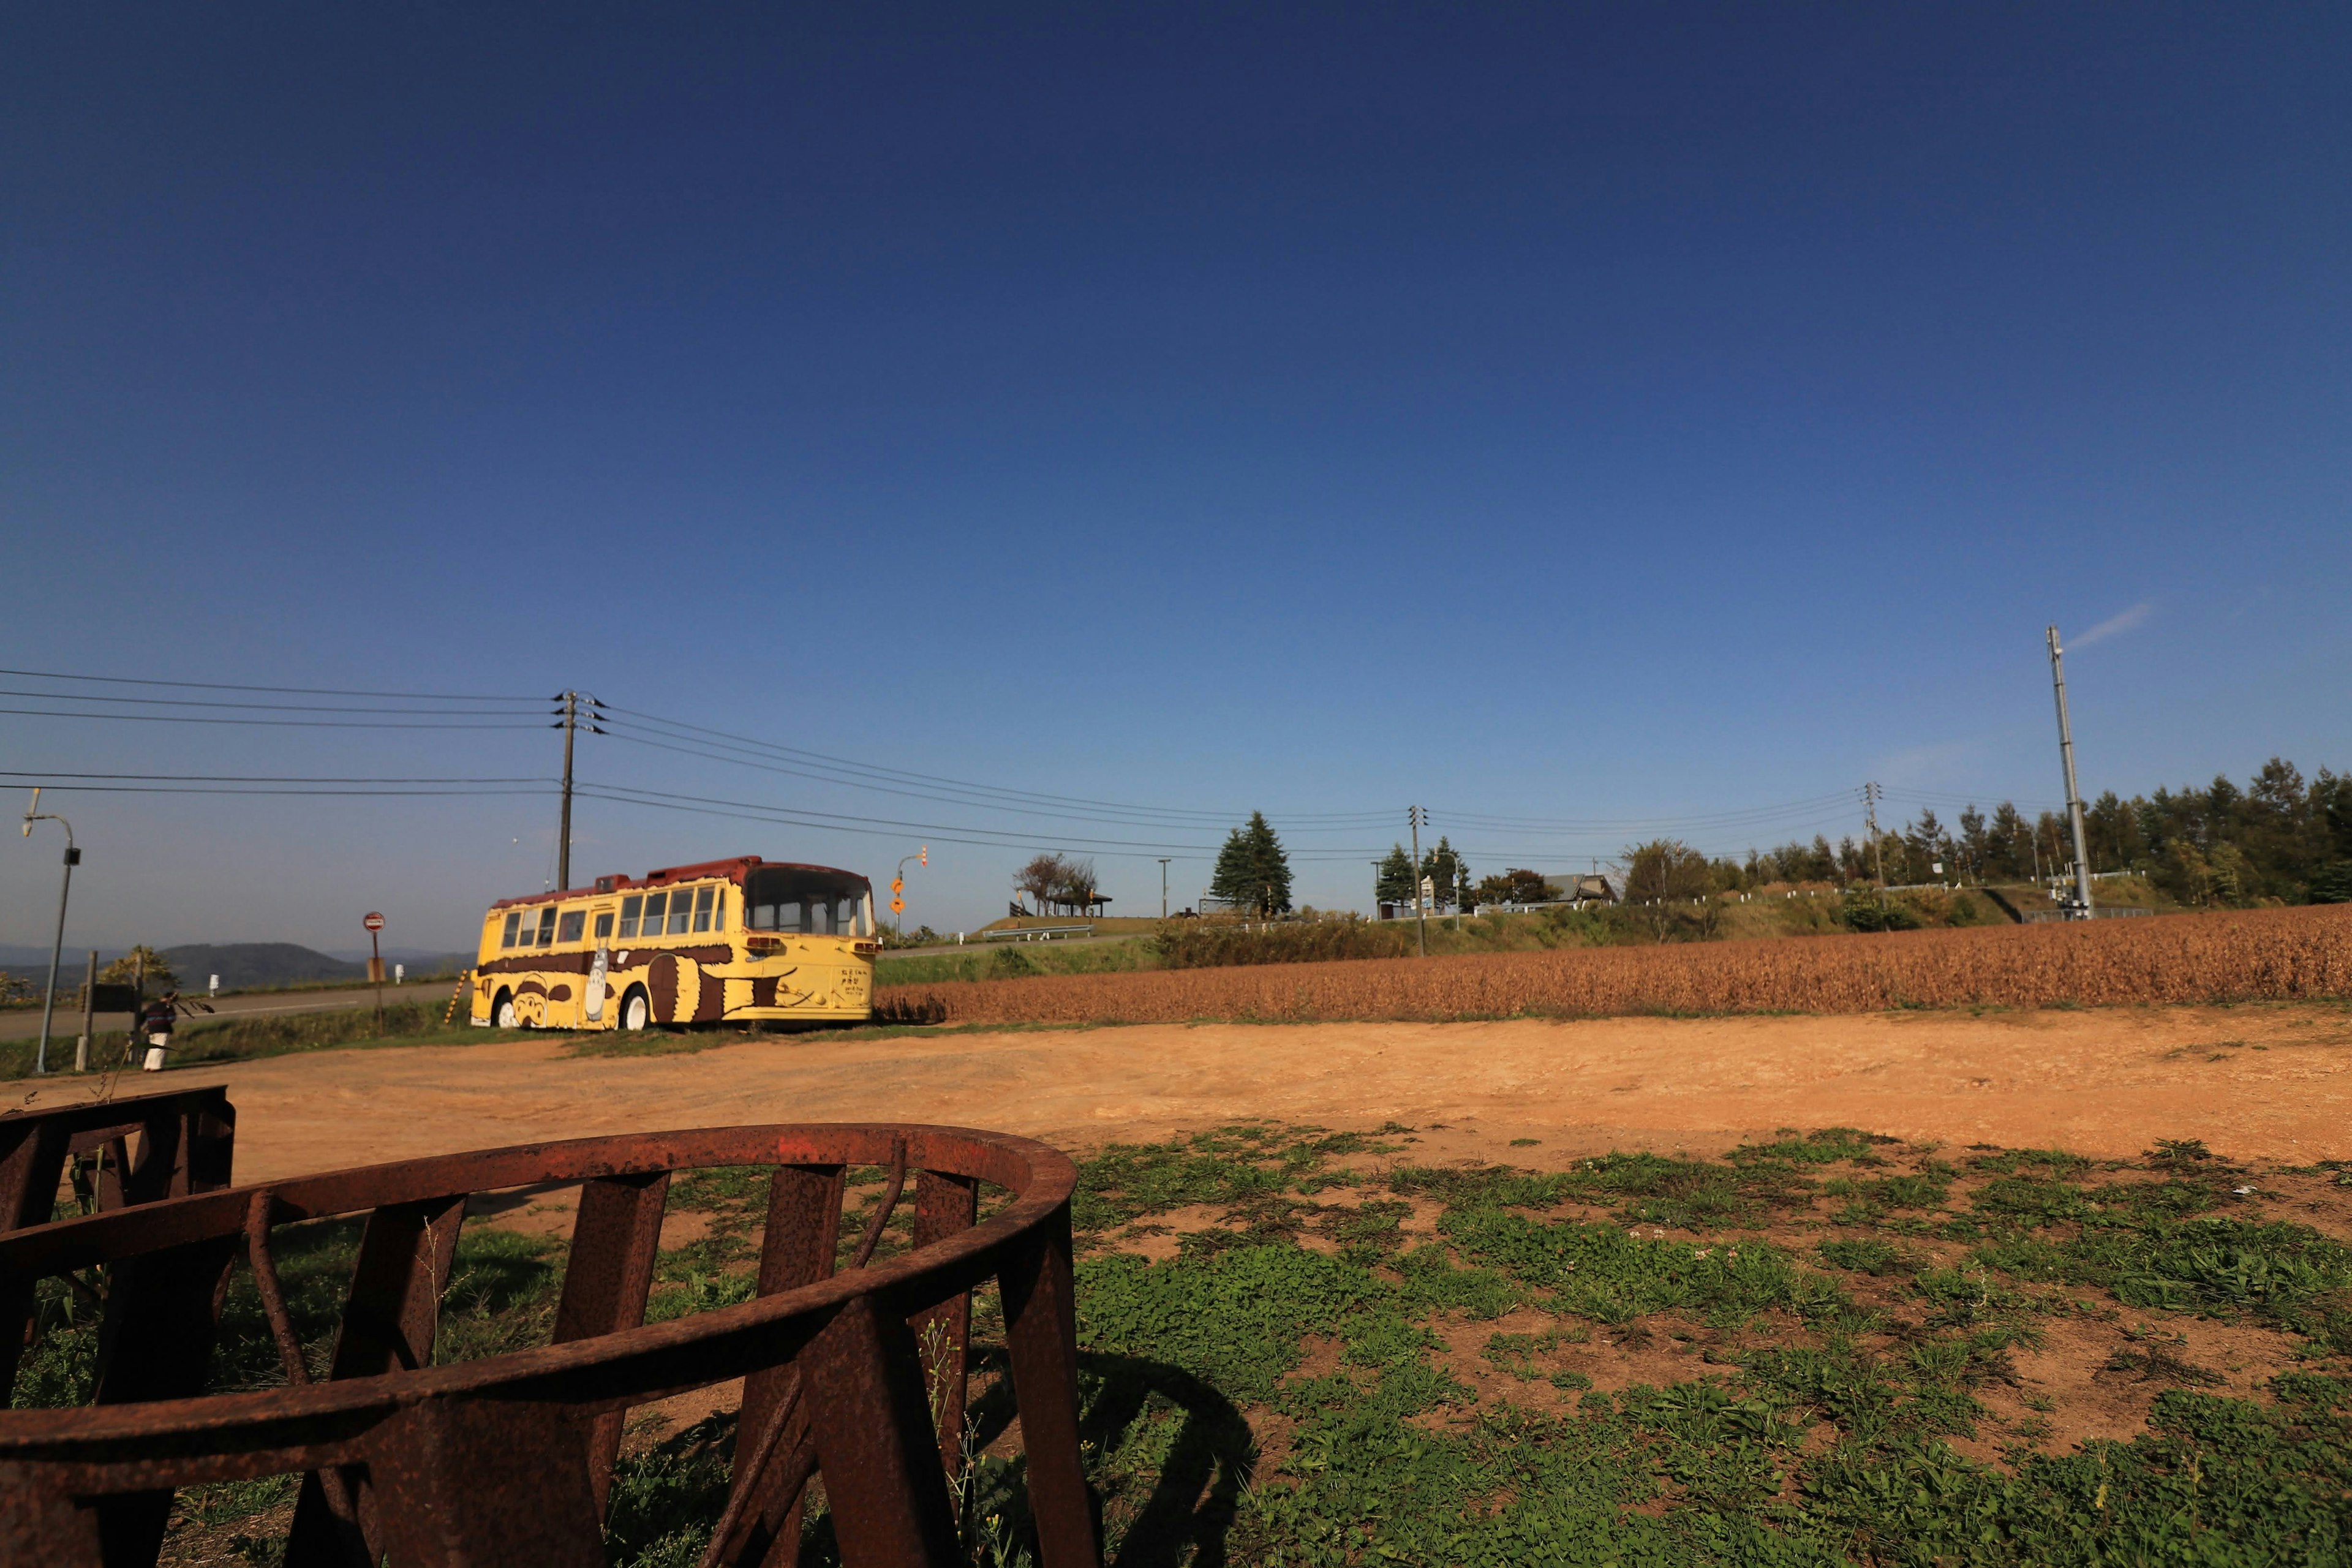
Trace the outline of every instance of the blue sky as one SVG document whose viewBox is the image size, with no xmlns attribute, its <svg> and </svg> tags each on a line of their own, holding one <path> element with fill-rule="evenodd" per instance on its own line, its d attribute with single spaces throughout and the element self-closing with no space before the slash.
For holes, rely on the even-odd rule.
<svg viewBox="0 0 2352 1568">
<path fill-rule="evenodd" d="M 1853 786 L 2049 805 L 2059 794 L 2042 626 L 2062 626 L 2086 791 L 2244 775 L 2267 757 L 2352 764 L 2347 623 L 2352 16 L 2339 7 L 17 7 L 0 26 L 0 506 L 7 667 L 137 679 L 538 698 L 573 687 L 637 712 L 929 777 L 1102 803 L 1013 816 L 959 791 L 896 795 L 591 736 L 579 772 L 602 784 L 915 825 L 865 833 L 583 801 L 574 878 L 740 852 L 844 864 L 875 874 L 929 841 L 909 918 L 951 930 L 1001 913 L 1010 869 L 1034 847 L 1093 851 L 1118 910 L 1156 912 L 1160 853 L 1179 904 L 1198 894 L 1220 823 L 1261 806 L 1286 831 L 1309 901 L 1356 906 L 1413 800 L 1485 869 L 1574 867 L 1659 826 L 1720 852 L 1858 826 Z M 52 795 L 88 847 L 68 943 L 288 939 L 351 949 L 371 907 L 403 947 L 463 944 L 480 905 L 545 880 L 556 816 L 546 796 L 338 797 Z M 546 778 L 551 732 L 205 725 L 0 715 L 8 773 Z M 0 942 L 47 940 L 57 846 L 41 838 L 0 856 Z M 169 694 L 7 678 L 12 689 Z"/>
</svg>

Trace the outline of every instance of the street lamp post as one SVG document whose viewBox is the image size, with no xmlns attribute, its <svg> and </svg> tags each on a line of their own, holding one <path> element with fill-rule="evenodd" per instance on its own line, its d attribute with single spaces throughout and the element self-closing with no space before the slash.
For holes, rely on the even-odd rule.
<svg viewBox="0 0 2352 1568">
<path fill-rule="evenodd" d="M 896 921 L 899 937 L 903 940 L 904 881 L 903 877 L 904 868 L 908 860 L 915 860 L 920 867 L 928 868 L 928 846 L 923 846 L 917 854 L 904 857 L 898 861 L 891 885 L 892 894 L 890 904 Z"/>
<path fill-rule="evenodd" d="M 50 1034 L 63 935 L 69 896 L 71 872 L 80 858 L 69 822 L 59 815 L 37 813 L 39 788 L 36 788 L 23 821 L 23 837 L 29 838 L 34 822 L 41 820 L 57 820 L 67 833 L 68 843 L 64 854 L 59 909 L 47 979 L 35 1070 L 36 1074 L 46 1074 L 46 1051 Z"/>
</svg>

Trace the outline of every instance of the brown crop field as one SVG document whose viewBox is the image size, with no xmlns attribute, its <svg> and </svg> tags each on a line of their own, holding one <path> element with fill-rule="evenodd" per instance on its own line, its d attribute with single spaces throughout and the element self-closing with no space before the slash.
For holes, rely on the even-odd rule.
<svg viewBox="0 0 2352 1568">
<path fill-rule="evenodd" d="M 954 1024 L 1173 1023 L 1200 1019 L 1257 1021 L 1438 1021 L 1474 1018 L 1760 1013 L 1862 1014 L 1905 1007 L 2088 1005 L 2352 997 L 2352 907 L 2323 906 L 2065 924 L 1743 942 L 1018 978 L 884 987 L 877 994 L 877 1017 Z"/>
</svg>

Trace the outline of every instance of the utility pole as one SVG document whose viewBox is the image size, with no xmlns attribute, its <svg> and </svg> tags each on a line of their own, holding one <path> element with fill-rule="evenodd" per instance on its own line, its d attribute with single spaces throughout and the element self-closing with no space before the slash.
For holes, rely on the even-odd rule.
<svg viewBox="0 0 2352 1568">
<path fill-rule="evenodd" d="M 1162 869 L 1162 920 L 1168 919 L 1169 891 L 1168 882 L 1169 873 L 1168 868 L 1172 858 L 1156 858 Z"/>
<path fill-rule="evenodd" d="M 572 816 L 574 740 L 577 723 L 578 693 L 567 689 L 559 699 L 562 705 L 560 722 L 564 733 L 562 793 L 556 883 L 558 891 L 570 889 L 571 884 L 569 872 L 572 838 Z"/>
<path fill-rule="evenodd" d="M 1420 956 L 1426 957 L 1426 936 L 1425 910 L 1423 892 L 1422 859 L 1419 845 L 1419 830 L 1426 819 L 1424 808 L 1414 805 L 1409 808 L 1409 823 L 1412 830 L 1414 903 Z"/>
<path fill-rule="evenodd" d="M 1865 806 L 1867 830 L 1875 859 L 1876 879 L 1882 893 L 1885 886 L 1884 870 L 1883 847 L 1874 815 L 1874 802 L 1882 794 L 1880 787 L 1873 781 L 1863 786 L 1863 796 Z"/>
<path fill-rule="evenodd" d="M 68 841 L 63 858 L 64 867 L 58 921 L 49 968 L 35 1070 L 36 1074 L 46 1074 L 46 1048 L 48 1042 L 56 996 L 57 982 L 73 868 L 81 859 L 69 823 L 60 816 L 37 813 L 40 787 L 36 787 L 23 820 L 23 837 L 29 838 L 34 822 L 40 820 L 56 820 L 65 828 Z"/>
<path fill-rule="evenodd" d="M 552 726 L 563 730 L 564 736 L 556 884 L 558 891 L 570 889 L 574 741 L 576 732 L 583 727 L 590 734 L 605 734 L 599 725 L 604 717 L 598 699 L 568 689 L 552 699 L 557 704 Z"/>
<path fill-rule="evenodd" d="M 89 953 L 85 994 L 85 1015 L 82 1032 L 77 1043 L 75 1069 L 78 1074 L 89 1071 L 89 1058 L 94 1037 L 94 1002 L 98 971 L 98 951 L 90 950 Z"/>
<path fill-rule="evenodd" d="M 2053 624 L 2046 628 L 2046 640 L 2053 670 L 2054 693 L 2075 867 L 2076 893 L 2072 918 L 2091 919 L 2093 910 L 2091 881 L 2087 857 L 2084 812 L 2078 788 L 2063 666 L 2063 653 L 2057 627 Z"/>
</svg>

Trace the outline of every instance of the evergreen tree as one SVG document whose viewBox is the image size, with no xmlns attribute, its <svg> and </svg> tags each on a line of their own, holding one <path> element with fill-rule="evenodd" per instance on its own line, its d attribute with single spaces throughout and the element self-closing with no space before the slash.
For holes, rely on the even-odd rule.
<svg viewBox="0 0 2352 1568">
<path fill-rule="evenodd" d="M 1395 845 L 1380 865 L 1376 880 L 1376 900 L 1382 902 L 1404 904 L 1412 901 L 1413 876 L 1411 856 L 1402 843 Z"/>
<path fill-rule="evenodd" d="M 1423 857 L 1422 875 L 1433 884 L 1434 904 L 1448 907 L 1455 902 L 1456 889 L 1466 889 L 1468 882 L 1468 867 L 1442 835 L 1438 844 Z M 1412 890 L 1408 887 L 1405 897 L 1410 900 Z"/>
<path fill-rule="evenodd" d="M 1210 894 L 1264 917 L 1288 911 L 1291 908 L 1292 878 L 1285 850 L 1262 812 L 1254 812 L 1247 824 L 1232 831 L 1221 850 L 1211 879 Z"/>
</svg>

